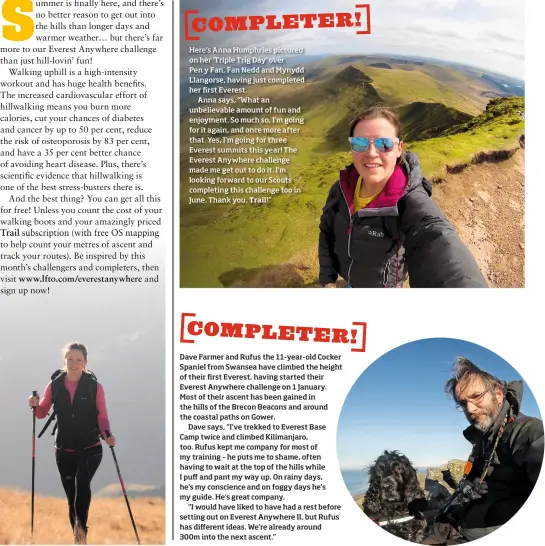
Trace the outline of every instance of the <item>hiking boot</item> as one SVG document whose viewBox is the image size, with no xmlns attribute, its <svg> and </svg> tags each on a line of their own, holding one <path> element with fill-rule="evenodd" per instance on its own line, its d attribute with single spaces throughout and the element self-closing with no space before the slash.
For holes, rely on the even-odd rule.
<svg viewBox="0 0 545 546">
<path fill-rule="evenodd" d="M 82 545 L 86 545 L 87 543 L 86 539 L 87 533 L 87 528 L 82 526 L 80 525 L 82 524 L 77 523 L 74 528 L 74 544 Z"/>
</svg>

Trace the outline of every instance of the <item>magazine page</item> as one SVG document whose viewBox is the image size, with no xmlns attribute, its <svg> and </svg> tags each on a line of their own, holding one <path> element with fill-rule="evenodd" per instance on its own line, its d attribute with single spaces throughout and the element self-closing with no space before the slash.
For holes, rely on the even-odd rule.
<svg viewBox="0 0 545 546">
<path fill-rule="evenodd" d="M 542 298 L 532 249 L 534 208 L 540 189 L 526 183 L 526 141 L 525 6 L 519 2 L 412 1 L 364 4 L 316 2 L 299 6 L 284 2 L 241 3 L 184 2 L 180 11 L 180 129 L 179 242 L 180 256 L 173 261 L 179 286 L 174 315 L 175 346 L 172 375 L 172 508 L 167 534 L 173 541 L 309 543 L 313 541 L 363 540 L 384 545 L 405 541 L 424 544 L 509 543 L 531 539 L 532 522 L 539 514 L 542 496 L 543 433 L 540 409 L 542 373 L 532 357 L 537 324 L 527 320 L 529 306 Z M 367 288 L 359 291 L 306 290 L 307 288 Z M 399 293 L 374 288 L 413 288 Z"/>
<path fill-rule="evenodd" d="M 539 240 L 539 128 L 540 4 L 508 0 L 391 0 L 387 3 L 172 0 L 0 0 L 0 367 L 0 413 L 5 436 L 0 467 L 0 544 L 43 544 L 306 543 L 357 539 L 384 546 L 398 543 L 511 545 L 515 541 L 532 542 L 543 499 L 543 375 L 539 361 L 541 289 Z"/>
<path fill-rule="evenodd" d="M 4 438 L 0 480 L 0 542 L 8 544 L 134 543 L 165 543 L 165 358 L 165 337 L 171 326 L 165 322 L 165 303 L 170 293 L 172 146 L 172 4 L 165 1 L 2 1 L 2 38 L 0 44 L 0 246 L 1 302 L 0 362 L 5 378 L 0 385 L 1 410 Z"/>
</svg>

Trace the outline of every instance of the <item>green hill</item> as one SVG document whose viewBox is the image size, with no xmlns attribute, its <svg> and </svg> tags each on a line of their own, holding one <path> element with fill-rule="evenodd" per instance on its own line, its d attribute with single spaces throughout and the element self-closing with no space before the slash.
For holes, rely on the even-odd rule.
<svg viewBox="0 0 545 546">
<path fill-rule="evenodd" d="M 373 84 L 377 92 L 389 105 L 398 107 L 414 102 L 441 103 L 476 116 L 485 106 L 488 100 L 480 93 L 493 90 L 493 86 L 475 74 L 448 66 L 441 66 L 434 64 L 380 57 L 361 56 L 332 56 L 318 62 L 309 63 L 305 73 L 309 75 L 307 82 L 312 83 L 327 79 L 348 66 L 352 66 L 362 71 L 373 80 Z M 385 69 L 386 63 L 391 69 Z"/>
<path fill-rule="evenodd" d="M 345 112 L 341 119 L 327 131 L 323 148 L 331 150 L 346 148 L 349 127 L 352 121 L 358 113 L 376 104 L 384 102 L 372 84 L 373 80 L 362 71 L 350 65 L 333 78 L 330 85 L 340 88 L 347 86 L 351 88 L 352 92 L 344 103 Z"/>
<path fill-rule="evenodd" d="M 455 126 L 445 132 L 444 135 L 452 135 L 470 131 L 486 125 L 490 127 L 495 125 L 500 126 L 504 125 L 513 126 L 519 125 L 523 120 L 525 104 L 523 97 L 508 97 L 506 98 L 494 98 L 490 100 L 484 112 L 477 116 L 471 118 L 466 122 Z"/>
<path fill-rule="evenodd" d="M 472 119 L 470 115 L 440 103 L 430 103 L 416 102 L 400 107 L 398 110 L 403 126 L 403 137 L 406 142 L 428 139 L 439 136 L 454 125 L 462 124 Z"/>
<path fill-rule="evenodd" d="M 373 63 L 369 64 L 369 66 L 378 68 L 391 69 L 392 69 L 392 67 L 386 63 L 378 62 L 377 63 Z"/>
<path fill-rule="evenodd" d="M 346 149 L 347 131 L 351 120 L 355 113 L 383 101 L 372 84 L 373 80 L 367 74 L 351 65 L 349 65 L 332 76 L 324 80 L 307 85 L 295 95 L 291 94 L 283 97 L 278 103 L 293 105 L 294 101 L 304 108 L 306 124 L 302 131 L 302 136 L 316 138 L 316 151 L 325 153 L 340 149 Z"/>
<path fill-rule="evenodd" d="M 439 179 L 443 178 L 448 167 L 452 168 L 459 164 L 463 164 L 471 162 L 476 154 L 517 148 L 520 135 L 524 133 L 524 99 L 520 97 L 508 97 L 491 99 L 484 112 L 465 123 L 451 128 L 440 137 L 414 143 L 411 148 L 420 158 L 423 169 L 426 175 L 432 179 Z"/>
</svg>

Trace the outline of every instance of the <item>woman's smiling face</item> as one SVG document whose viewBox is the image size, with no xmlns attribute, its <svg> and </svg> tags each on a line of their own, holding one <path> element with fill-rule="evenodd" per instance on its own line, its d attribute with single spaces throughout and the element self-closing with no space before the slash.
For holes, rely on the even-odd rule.
<svg viewBox="0 0 545 546">
<path fill-rule="evenodd" d="M 86 365 L 87 361 L 84 355 L 81 351 L 77 350 L 70 350 L 65 356 L 65 365 L 66 371 L 74 373 L 83 371 Z"/>
<path fill-rule="evenodd" d="M 370 142 L 368 149 L 364 152 L 356 152 L 352 151 L 353 162 L 365 185 L 367 191 L 380 191 L 385 186 L 392 174 L 396 166 L 398 158 L 401 156 L 403 149 L 403 144 L 398 138 L 394 125 L 384 118 L 379 117 L 372 119 L 360 121 L 355 127 L 353 136 L 366 138 L 372 141 L 377 138 L 385 137 L 393 139 L 394 143 L 392 151 L 386 151 L 382 152 L 377 150 L 373 142 Z"/>
</svg>

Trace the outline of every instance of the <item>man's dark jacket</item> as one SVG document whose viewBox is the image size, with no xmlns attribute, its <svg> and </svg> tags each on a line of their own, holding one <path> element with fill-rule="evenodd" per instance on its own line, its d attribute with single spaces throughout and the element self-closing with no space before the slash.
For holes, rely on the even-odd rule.
<svg viewBox="0 0 545 546">
<path fill-rule="evenodd" d="M 474 445 L 475 460 L 468 479 L 472 480 L 479 477 L 484 469 L 485 461 L 490 455 L 500 427 L 507 412 L 513 420 L 506 425 L 504 432 L 499 441 L 485 479 L 488 485 L 488 493 L 482 498 L 471 503 L 465 510 L 460 522 L 459 530 L 468 538 L 473 540 L 490 533 L 489 527 L 501 526 L 514 516 L 531 494 L 541 469 L 544 452 L 543 421 L 539 419 L 523 415 L 519 411 L 522 399 L 523 385 L 521 381 L 515 381 L 507 384 L 507 394 L 500 414 L 487 432 L 482 432 L 470 425 L 464 432 L 464 436 Z"/>
</svg>

